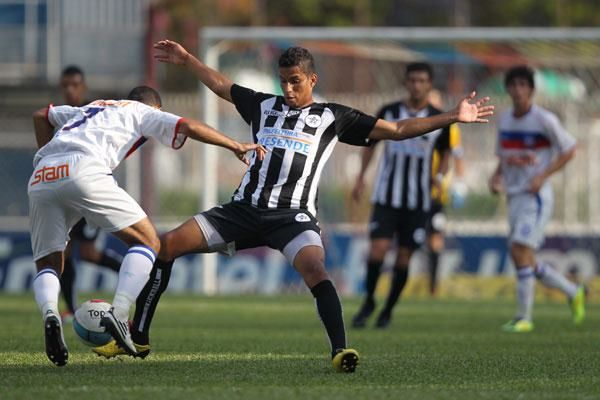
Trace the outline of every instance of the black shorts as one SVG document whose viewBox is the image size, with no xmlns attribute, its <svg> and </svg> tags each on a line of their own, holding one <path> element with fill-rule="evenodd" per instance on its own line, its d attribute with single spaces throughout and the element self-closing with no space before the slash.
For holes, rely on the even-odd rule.
<svg viewBox="0 0 600 400">
<path fill-rule="evenodd" d="M 376 204 L 373 209 L 371 220 L 369 225 L 370 237 L 372 239 L 386 238 L 391 239 L 395 238 L 398 246 L 416 249 L 422 246 L 426 239 L 426 226 L 429 218 L 429 214 L 422 210 L 412 210 L 402 209 Z"/>
<path fill-rule="evenodd" d="M 447 218 L 444 211 L 444 205 L 439 202 L 434 201 L 431 208 L 427 224 L 427 234 L 442 233 L 444 232 L 446 226 Z"/>
<path fill-rule="evenodd" d="M 308 230 L 314 231 L 320 235 L 320 230 L 317 219 L 306 210 L 298 209 L 260 209 L 246 203 L 238 201 L 234 201 L 201 213 L 213 226 L 226 243 L 235 243 L 235 249 L 239 250 L 263 246 L 267 246 L 282 251 L 287 244 L 300 234 Z"/>
<path fill-rule="evenodd" d="M 97 239 L 99 232 L 99 228 L 93 226 L 88 224 L 84 218 L 81 218 L 73 227 L 70 232 L 69 235 L 72 240 L 85 241 L 94 241 Z"/>
</svg>

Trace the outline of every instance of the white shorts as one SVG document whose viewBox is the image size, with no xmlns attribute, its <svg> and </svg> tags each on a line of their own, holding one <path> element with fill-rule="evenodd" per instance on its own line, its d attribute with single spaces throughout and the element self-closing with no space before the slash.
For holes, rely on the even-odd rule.
<svg viewBox="0 0 600 400">
<path fill-rule="evenodd" d="M 553 195 L 551 185 L 545 185 L 537 194 L 525 193 L 512 195 L 508 196 L 509 217 L 510 233 L 509 242 L 522 244 L 536 250 L 540 248 L 544 241 L 545 236 L 544 232 L 545 228 L 551 217 L 553 209 Z"/>
<path fill-rule="evenodd" d="M 28 185 L 31 240 L 34 260 L 37 260 L 51 253 L 64 250 L 69 239 L 69 232 L 76 222 L 83 217 L 92 224 L 109 232 L 119 231 L 136 223 L 145 218 L 146 214 L 133 198 L 121 188 L 117 184 L 107 167 L 85 155 L 78 153 L 49 157 L 42 159 L 35 168 Z"/>
</svg>

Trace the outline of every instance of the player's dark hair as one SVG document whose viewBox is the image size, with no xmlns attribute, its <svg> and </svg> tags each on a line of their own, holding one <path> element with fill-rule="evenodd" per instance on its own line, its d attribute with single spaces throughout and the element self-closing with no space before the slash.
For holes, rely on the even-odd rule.
<svg viewBox="0 0 600 400">
<path fill-rule="evenodd" d="M 414 62 L 416 63 L 411 63 L 406 66 L 405 74 L 406 78 L 412 72 L 426 72 L 428 75 L 430 80 L 433 80 L 434 75 L 433 74 L 433 70 L 432 66 L 428 63 L 422 62 Z"/>
<path fill-rule="evenodd" d="M 278 63 L 279 67 L 285 67 L 283 68 L 298 66 L 306 75 L 311 74 L 316 72 L 315 66 L 314 59 L 312 55 L 307 49 L 300 47 L 290 47 L 282 53 L 279 59 Z"/>
<path fill-rule="evenodd" d="M 83 70 L 79 67 L 75 65 L 69 65 L 63 69 L 61 73 L 61 77 L 78 75 L 82 75 L 81 76 L 83 80 L 85 77 Z"/>
<path fill-rule="evenodd" d="M 132 100 L 140 102 L 150 106 L 157 107 L 162 107 L 161 97 L 158 92 L 154 89 L 150 87 L 146 86 L 138 86 L 131 90 L 127 97 L 128 100 Z"/>
<path fill-rule="evenodd" d="M 505 87 L 509 86 L 515 79 L 520 78 L 526 80 L 531 88 L 533 89 L 535 88 L 534 77 L 534 70 L 530 67 L 526 65 L 519 65 L 509 69 L 506 74 L 504 84 L 505 82 Z"/>
</svg>

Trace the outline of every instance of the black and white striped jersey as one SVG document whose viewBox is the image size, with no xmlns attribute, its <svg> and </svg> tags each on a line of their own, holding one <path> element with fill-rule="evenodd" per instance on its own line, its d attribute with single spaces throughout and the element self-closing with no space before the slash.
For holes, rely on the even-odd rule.
<svg viewBox="0 0 600 400">
<path fill-rule="evenodd" d="M 373 128 L 377 119 L 354 109 L 334 103 L 313 103 L 301 109 L 290 108 L 286 105 L 282 96 L 260 93 L 234 84 L 231 89 L 232 100 L 241 116 L 251 127 L 254 142 L 261 144 L 269 150 L 262 162 L 254 156 L 239 186 L 233 196 L 233 200 L 247 202 L 259 208 L 288 209 L 305 209 L 316 216 L 317 208 L 318 186 L 322 170 L 338 141 L 349 144 L 363 146 L 369 145 L 368 136 Z"/>
<path fill-rule="evenodd" d="M 404 209 L 429 211 L 431 206 L 431 172 L 432 156 L 434 149 L 442 153 L 450 148 L 449 126 L 445 128 L 436 130 L 422 136 L 401 141 L 384 141 L 384 151 L 379 165 L 371 200 L 375 204 Z M 417 112 L 411 112 L 403 102 L 396 102 L 385 106 L 378 112 L 378 117 L 390 121 L 397 121 L 409 118 L 431 116 L 441 112 L 431 105 Z"/>
</svg>

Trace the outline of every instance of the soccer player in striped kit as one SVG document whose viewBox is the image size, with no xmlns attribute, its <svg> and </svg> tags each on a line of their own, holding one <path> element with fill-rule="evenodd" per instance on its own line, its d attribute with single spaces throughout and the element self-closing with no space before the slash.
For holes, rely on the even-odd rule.
<svg viewBox="0 0 600 400">
<path fill-rule="evenodd" d="M 150 323 L 160 297 L 166 288 L 174 259 L 184 254 L 220 251 L 231 254 L 236 250 L 266 245 L 279 250 L 302 276 L 315 299 L 317 310 L 329 338 L 332 363 L 337 372 L 353 372 L 358 362 L 358 352 L 347 347 L 341 303 L 324 266 L 324 251 L 317 219 L 317 190 L 322 169 L 338 141 L 359 146 L 368 145 L 371 140 L 393 139 L 400 140 L 420 135 L 456 122 L 488 122 L 485 118 L 493 113 L 493 106 L 486 106 L 487 98 L 472 102 L 475 92 L 462 100 L 455 110 L 430 117 L 394 122 L 379 119 L 339 104 L 314 102 L 313 90 L 318 80 L 312 56 L 308 50 L 298 47 L 289 48 L 279 58 L 279 77 L 283 96 L 257 92 L 233 83 L 229 78 L 205 65 L 176 42 L 164 40 L 154 45 L 160 51 L 155 57 L 160 61 L 182 65 L 195 73 L 199 80 L 217 95 L 235 105 L 242 118 L 250 125 L 253 141 L 265 146 L 268 151 L 264 160 L 253 158 L 231 202 L 198 214 L 161 238 L 162 248 L 149 281 L 137 301 L 132 334 L 136 345 L 149 346 Z M 123 353 L 109 345 L 94 350 L 99 354 L 110 357 Z"/>
<path fill-rule="evenodd" d="M 160 241 L 153 225 L 137 202 L 118 186 L 111 173 L 124 159 L 151 137 L 175 149 L 180 148 L 188 138 L 225 147 L 232 151 L 244 162 L 246 151 L 258 149 L 260 159 L 264 153 L 261 146 L 253 144 L 240 144 L 198 121 L 189 120 L 160 110 L 161 102 L 159 94 L 151 88 L 142 85 L 131 91 L 127 100 L 97 100 L 83 107 L 60 106 L 41 109 L 34 113 L 34 128 L 39 149 L 34 158 L 34 171 L 28 184 L 30 227 L 33 256 L 38 271 L 32 283 L 35 299 L 42 314 L 47 357 L 57 366 L 64 366 L 68 360 L 68 351 L 64 338 L 58 307 L 61 275 L 64 261 L 64 252 L 71 228 L 83 217 L 95 225 L 115 235 L 129 246 L 120 268 L 117 286 L 111 309 L 100 322 L 124 351 L 133 355 L 137 353 L 128 328 L 129 309 L 146 283 L 160 246 Z"/>
<path fill-rule="evenodd" d="M 433 185 L 440 189 L 450 159 L 450 133 L 449 126 L 445 126 L 421 136 L 399 142 L 389 140 L 384 142 L 384 149 L 372 194 L 373 212 L 369 225 L 370 247 L 367 261 L 366 290 L 365 300 L 352 322 L 354 327 L 360 328 L 365 326 L 368 319 L 375 309 L 374 294 L 386 253 L 396 244 L 397 254 L 393 270 L 390 289 L 386 302 L 376 320 L 376 327 L 385 328 L 390 324 L 393 309 L 399 298 L 408 279 L 409 262 L 415 250 L 425 243 L 427 236 L 426 230 L 433 204 L 431 193 Z M 430 104 L 429 97 L 432 87 L 433 71 L 431 65 L 421 62 L 408 64 L 405 73 L 405 85 L 409 94 L 408 99 L 386 105 L 379 111 L 378 116 L 389 121 L 401 121 L 411 118 L 439 115 L 441 111 Z M 375 150 L 372 146 L 363 151 L 362 164 L 353 192 L 354 199 L 359 200 L 365 187 L 364 176 Z M 439 154 L 438 172 L 433 179 L 431 170 L 434 151 Z"/>
<path fill-rule="evenodd" d="M 497 154 L 499 158 L 499 163 L 489 183 L 491 192 L 498 193 L 503 190 L 507 195 L 510 227 L 509 242 L 510 253 L 517 270 L 517 310 L 514 318 L 503 326 L 503 331 L 518 333 L 533 331 L 532 313 L 536 278 L 545 286 L 559 289 L 568 296 L 574 323 L 579 325 L 585 317 L 585 291 L 583 286 L 578 286 L 564 277 L 550 266 L 536 259 L 536 252 L 543 243 L 545 227 L 551 217 L 554 201 L 552 187 L 548 179 L 551 175 L 560 170 L 574 157 L 576 149 L 576 141 L 562 126 L 556 115 L 533 103 L 535 83 L 533 70 L 527 66 L 517 66 L 510 69 L 505 75 L 505 86 L 513 104 L 512 108 L 502 113 L 498 120 L 498 131 Z"/>
</svg>

